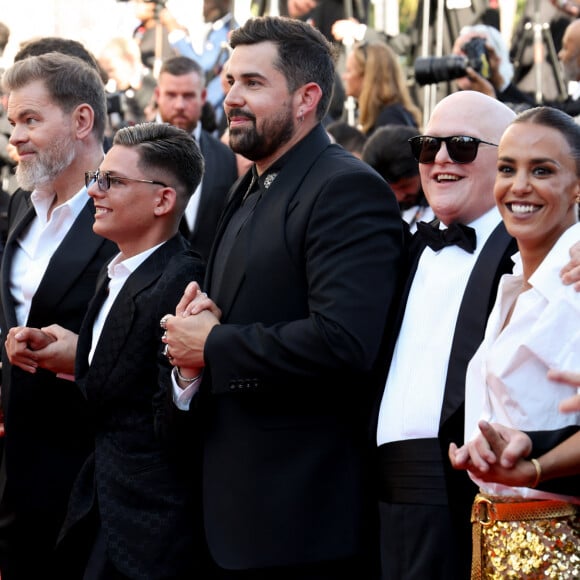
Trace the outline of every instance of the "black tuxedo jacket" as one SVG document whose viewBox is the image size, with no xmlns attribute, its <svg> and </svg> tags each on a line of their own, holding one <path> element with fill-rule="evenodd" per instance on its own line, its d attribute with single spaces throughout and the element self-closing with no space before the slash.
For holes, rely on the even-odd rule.
<svg viewBox="0 0 580 580">
<path fill-rule="evenodd" d="M 108 281 L 105 271 L 80 331 L 76 359 L 76 374 L 78 386 L 90 409 L 96 435 L 94 451 L 85 463 L 75 483 L 62 536 L 96 508 L 105 535 L 108 556 L 118 570 L 130 578 L 192 578 L 202 547 L 200 515 L 192 503 L 197 498 L 193 488 L 199 479 L 199 438 L 188 440 L 181 450 L 166 448 L 157 428 L 167 399 L 160 386 L 159 375 L 169 375 L 172 367 L 162 353 L 160 317 L 173 311 L 189 281 L 196 280 L 203 284 L 203 266 L 198 256 L 187 250 L 187 243 L 179 234 L 161 246 L 131 274 L 109 312 L 90 366 L 87 357 L 91 348 L 93 323 L 103 301 Z"/>
<path fill-rule="evenodd" d="M 469 567 L 471 548 L 470 509 L 477 489 L 465 471 L 457 471 L 452 468 L 447 454 L 450 442 L 462 445 L 464 438 L 465 377 L 468 363 L 483 340 L 487 319 L 495 301 L 499 280 L 504 273 L 511 272 L 513 264 L 511 257 L 517 250 L 516 242 L 506 231 L 501 222 L 491 234 L 480 254 L 470 276 L 461 304 L 456 324 L 448 366 L 444 397 L 439 426 L 439 439 L 444 466 L 450 507 L 457 532 L 456 541 L 463 545 L 462 552 L 466 554 L 465 566 Z M 400 306 L 390 332 L 390 340 L 384 341 L 387 347 L 383 359 L 385 363 L 383 382 L 384 388 L 397 337 L 403 321 L 406 303 L 421 254 L 427 245 L 416 235 L 410 240 L 405 280 L 399 296 Z M 373 423 L 373 436 L 375 440 L 380 398 L 379 398 Z"/>
<path fill-rule="evenodd" d="M 319 125 L 285 157 L 275 180 L 265 192 L 224 264 L 221 287 L 207 286 L 208 293 L 222 310 L 222 324 L 211 329 L 204 352 L 206 366 L 198 406 L 205 420 L 203 486 L 204 517 L 208 543 L 214 560 L 224 568 L 241 569 L 288 565 L 348 557 L 376 547 L 369 533 L 375 506 L 368 488 L 370 463 L 366 432 L 377 385 L 369 379 L 395 288 L 402 245 L 402 225 L 395 197 L 380 176 L 331 141 Z M 234 190 L 219 227 L 206 278 L 210 282 L 216 248 L 229 219 L 239 205 L 251 179 L 250 171 Z"/>
<path fill-rule="evenodd" d="M 33 531 L 48 528 L 48 536 L 34 540 L 52 546 L 63 519 L 72 483 L 92 447 L 93 435 L 86 404 L 75 383 L 58 378 L 51 372 L 40 369 L 33 375 L 10 365 L 3 347 L 2 354 L 2 401 L 6 430 L 0 486 L 1 507 L 3 512 L 16 512 L 17 520 L 30 518 Z M 94 203 L 89 200 L 51 259 L 33 299 L 27 325 L 33 327 L 42 327 L 55 323 L 78 333 L 89 301 L 94 293 L 97 275 L 103 264 L 118 250 L 116 245 L 93 233 Z M 10 287 L 13 258 L 18 239 L 35 215 L 29 193 L 19 190 L 12 196 L 9 215 L 10 229 L 0 271 L 1 325 L 3 333 L 16 325 L 16 315 Z"/>
<path fill-rule="evenodd" d="M 200 149 L 204 158 L 205 166 L 200 193 L 199 206 L 193 230 L 190 231 L 184 219 L 182 220 L 181 231 L 189 241 L 193 250 L 197 251 L 206 262 L 214 239 L 218 222 L 225 205 L 228 193 L 238 177 L 236 160 L 233 151 L 227 146 L 202 129 L 199 143 Z"/>
</svg>

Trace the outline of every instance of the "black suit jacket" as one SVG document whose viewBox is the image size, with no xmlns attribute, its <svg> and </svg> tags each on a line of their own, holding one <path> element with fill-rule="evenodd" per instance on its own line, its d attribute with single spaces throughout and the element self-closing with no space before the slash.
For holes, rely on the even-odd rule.
<svg viewBox="0 0 580 580">
<path fill-rule="evenodd" d="M 205 420 L 203 501 L 206 535 L 212 556 L 221 567 L 237 569 L 282 566 L 347 557 L 377 548 L 370 534 L 376 507 L 369 489 L 370 454 L 366 433 L 376 386 L 370 378 L 396 283 L 402 244 L 401 218 L 394 195 L 379 175 L 338 146 L 331 145 L 324 129 L 319 125 L 285 157 L 276 179 L 263 196 L 224 264 L 221 287 L 208 286 L 208 293 L 222 310 L 222 324 L 213 328 L 204 349 L 206 365 L 198 406 Z M 251 178 L 250 171 L 232 193 L 208 265 L 207 280 L 211 280 L 215 251 L 229 219 L 238 206 Z"/>
<path fill-rule="evenodd" d="M 34 375 L 10 365 L 3 347 L 2 354 L 3 375 L 2 400 L 6 430 L 2 471 L 0 477 L 0 504 L 3 512 L 15 512 L 19 521 L 30 519 L 33 530 L 48 529 L 44 537 L 35 539 L 40 549 L 53 546 L 64 515 L 72 483 L 92 447 L 93 433 L 86 405 L 75 383 L 57 378 L 55 374 L 40 368 Z M 40 284 L 33 298 L 27 325 L 33 327 L 42 327 L 55 323 L 78 333 L 89 301 L 94 293 L 97 274 L 105 262 L 118 250 L 116 245 L 93 233 L 94 203 L 89 200 L 51 259 Z M 4 333 L 16 324 L 16 315 L 10 288 L 12 262 L 18 238 L 36 215 L 28 193 L 20 190 L 12 196 L 9 215 L 10 228 L 0 274 L 0 295 L 2 306 L 0 325 Z M 8 531 L 0 524 L 0 535 Z"/>
<path fill-rule="evenodd" d="M 477 489 L 465 471 L 457 471 L 452 468 L 447 454 L 450 442 L 462 445 L 464 438 L 465 377 L 468 363 L 483 340 L 487 319 L 495 301 L 498 282 L 502 275 L 511 271 L 513 264 L 511 257 L 517 250 L 516 242 L 507 232 L 502 222 L 492 232 L 480 254 L 470 276 L 461 304 L 456 324 L 448 366 L 446 382 L 439 427 L 439 435 L 451 513 L 457 532 L 455 540 L 461 547 L 458 553 L 466 554 L 464 565 L 469 569 L 471 549 L 470 510 Z M 400 309 L 390 332 L 391 340 L 384 342 L 387 346 L 383 359 L 386 364 L 383 381 L 384 386 L 396 342 L 404 317 L 406 303 L 421 255 L 427 244 L 416 234 L 410 242 L 406 278 L 400 296 Z M 375 440 L 379 407 L 378 403 L 372 429 Z"/>
<path fill-rule="evenodd" d="M 238 177 L 236 160 L 233 150 L 202 129 L 199 144 L 205 163 L 205 168 L 200 193 L 199 205 L 193 231 L 190 231 L 184 219 L 182 220 L 181 231 L 189 241 L 193 250 L 197 252 L 207 261 L 215 235 L 218 222 L 225 205 L 228 193 Z"/>
<path fill-rule="evenodd" d="M 189 281 L 196 280 L 203 284 L 203 267 L 200 258 L 188 251 L 186 241 L 179 234 L 161 246 L 131 274 L 109 312 L 90 366 L 88 362 L 94 319 L 104 299 L 103 293 L 99 291 L 90 306 L 79 335 L 76 363 L 77 383 L 89 406 L 95 426 L 95 450 L 84 464 L 73 489 L 63 535 L 96 508 L 106 540 L 108 556 L 118 570 L 128 577 L 153 579 L 194 577 L 195 565 L 199 566 L 202 543 L 200 514 L 194 489 L 199 479 L 199 438 L 189 439 L 180 449 L 166 448 L 157 428 L 165 409 L 166 394 L 162 390 L 158 376 L 168 376 L 172 368 L 162 353 L 160 317 L 173 311 Z M 108 280 L 105 270 L 101 285 L 106 287 Z"/>
</svg>

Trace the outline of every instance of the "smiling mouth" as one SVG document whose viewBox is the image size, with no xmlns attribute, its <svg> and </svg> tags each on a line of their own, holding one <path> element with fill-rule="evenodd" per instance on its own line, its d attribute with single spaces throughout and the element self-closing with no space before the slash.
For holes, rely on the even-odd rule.
<svg viewBox="0 0 580 580">
<path fill-rule="evenodd" d="M 458 176 L 451 174 L 438 174 L 435 178 L 435 179 L 437 183 L 446 182 L 455 182 L 460 180 L 461 178 Z"/>
<path fill-rule="evenodd" d="M 529 214 L 534 213 L 540 210 L 542 206 L 532 204 L 516 203 L 507 203 L 506 206 L 511 213 L 523 215 L 524 214 Z"/>
</svg>

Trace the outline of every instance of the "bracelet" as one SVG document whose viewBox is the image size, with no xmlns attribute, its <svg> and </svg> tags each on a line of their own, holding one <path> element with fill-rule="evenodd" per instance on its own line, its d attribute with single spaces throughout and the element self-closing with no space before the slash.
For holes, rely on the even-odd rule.
<svg viewBox="0 0 580 580">
<path fill-rule="evenodd" d="M 197 375 L 198 376 L 188 378 L 181 375 L 179 367 L 174 367 L 175 372 L 178 379 L 183 382 L 187 383 L 191 383 L 201 377 L 201 374 Z"/>
<path fill-rule="evenodd" d="M 535 489 L 540 482 L 542 475 L 542 471 L 541 466 L 538 460 L 534 458 L 533 457 L 530 461 L 534 466 L 536 471 L 536 475 L 535 479 L 533 483 L 530 487 Z"/>
</svg>

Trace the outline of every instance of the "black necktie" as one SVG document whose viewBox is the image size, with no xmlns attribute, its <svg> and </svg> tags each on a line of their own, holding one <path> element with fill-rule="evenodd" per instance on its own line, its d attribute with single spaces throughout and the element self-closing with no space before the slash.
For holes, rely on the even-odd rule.
<svg viewBox="0 0 580 580">
<path fill-rule="evenodd" d="M 448 229 L 442 229 L 425 222 L 417 222 L 417 232 L 434 251 L 438 251 L 447 246 L 456 245 L 469 253 L 473 253 L 476 247 L 476 233 L 474 229 L 468 226 L 456 223 L 451 224 Z"/>
</svg>

